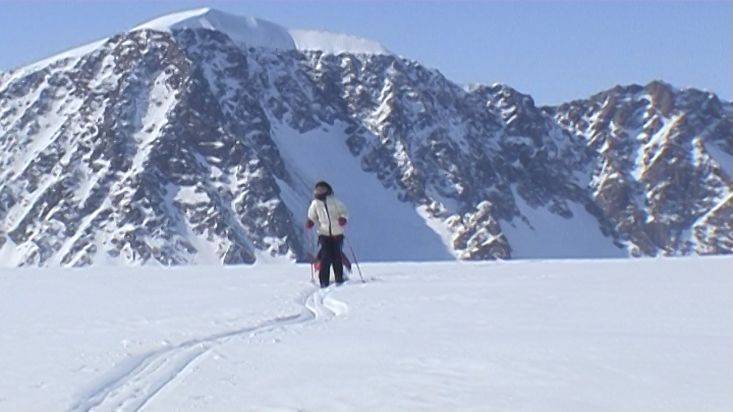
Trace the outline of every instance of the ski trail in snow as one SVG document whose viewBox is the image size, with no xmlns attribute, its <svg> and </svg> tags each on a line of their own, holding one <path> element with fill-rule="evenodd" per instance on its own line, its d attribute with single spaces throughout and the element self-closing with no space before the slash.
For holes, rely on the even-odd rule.
<svg viewBox="0 0 733 412">
<path fill-rule="evenodd" d="M 189 340 L 173 346 L 134 356 L 120 363 L 80 394 L 70 411 L 77 412 L 102 411 L 140 411 L 162 390 L 175 381 L 193 364 L 212 349 L 225 343 L 232 339 L 249 335 L 250 337 L 286 327 L 318 321 L 326 321 L 336 316 L 341 316 L 348 313 L 348 305 L 330 296 L 332 288 L 315 290 L 310 292 L 306 291 L 296 300 L 303 308 L 299 314 L 273 318 L 262 322 L 257 325 Z"/>
</svg>

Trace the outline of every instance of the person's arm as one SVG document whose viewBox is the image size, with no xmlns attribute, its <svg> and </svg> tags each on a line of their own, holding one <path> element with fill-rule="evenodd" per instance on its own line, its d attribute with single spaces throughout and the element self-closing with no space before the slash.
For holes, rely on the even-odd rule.
<svg viewBox="0 0 733 412">
<path fill-rule="evenodd" d="M 347 224 L 348 218 L 348 211 L 344 203 L 339 200 L 337 200 L 338 212 L 338 221 L 339 225 L 343 226 Z"/>
<path fill-rule="evenodd" d="M 310 204 L 307 212 L 307 216 L 305 226 L 309 229 L 313 227 L 318 219 L 317 214 L 315 208 L 315 202 L 311 202 L 311 204 Z"/>
</svg>

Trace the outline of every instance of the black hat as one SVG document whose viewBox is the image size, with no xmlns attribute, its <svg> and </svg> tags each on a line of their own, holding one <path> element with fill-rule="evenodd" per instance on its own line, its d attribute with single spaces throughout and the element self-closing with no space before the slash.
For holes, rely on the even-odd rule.
<svg viewBox="0 0 733 412">
<path fill-rule="evenodd" d="M 329 195 L 333 194 L 333 190 L 329 183 L 328 183 L 324 181 L 319 181 L 315 184 L 314 188 L 321 187 L 325 187 L 327 191 L 327 195 Z"/>
</svg>

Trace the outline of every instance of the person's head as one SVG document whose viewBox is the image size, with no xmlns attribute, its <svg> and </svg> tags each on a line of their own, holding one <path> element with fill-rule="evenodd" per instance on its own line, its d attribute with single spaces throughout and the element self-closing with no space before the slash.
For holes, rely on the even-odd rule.
<svg viewBox="0 0 733 412">
<path fill-rule="evenodd" d="M 314 189 L 314 197 L 318 199 L 323 199 L 328 196 L 333 194 L 333 190 L 331 186 L 327 182 L 323 181 L 320 181 L 315 184 Z"/>
</svg>

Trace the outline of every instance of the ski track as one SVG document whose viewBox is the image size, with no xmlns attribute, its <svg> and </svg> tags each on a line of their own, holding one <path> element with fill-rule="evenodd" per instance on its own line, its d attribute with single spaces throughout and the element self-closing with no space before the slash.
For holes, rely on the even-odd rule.
<svg viewBox="0 0 733 412">
<path fill-rule="evenodd" d="M 134 356 L 120 363 L 104 376 L 100 378 L 81 394 L 69 411 L 76 412 L 107 411 L 117 411 L 124 412 L 141 410 L 163 389 L 177 380 L 189 367 L 212 349 L 233 339 L 245 336 L 251 337 L 258 334 L 296 325 L 303 325 L 316 321 L 326 321 L 336 316 L 347 314 L 349 309 L 347 304 L 330 296 L 332 288 L 323 290 L 318 288 L 313 291 L 303 291 L 296 301 L 304 308 L 299 314 L 278 317 L 261 322 L 257 325 L 189 340 L 170 347 L 160 349 Z"/>
</svg>

